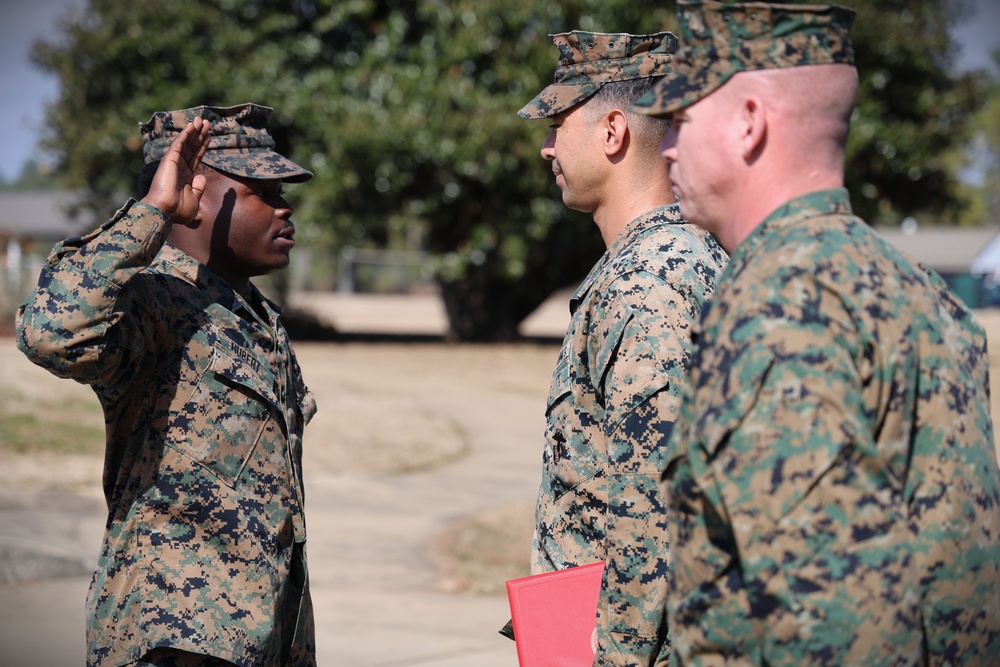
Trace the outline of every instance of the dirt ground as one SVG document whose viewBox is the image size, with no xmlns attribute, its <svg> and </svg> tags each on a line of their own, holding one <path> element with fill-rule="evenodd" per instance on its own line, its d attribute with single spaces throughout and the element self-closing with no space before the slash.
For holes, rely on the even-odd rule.
<svg viewBox="0 0 1000 667">
<path fill-rule="evenodd" d="M 461 460 L 470 453 L 474 433 L 488 427 L 500 405 L 486 402 L 462 406 L 461 413 L 441 404 L 441 393 L 433 388 L 447 387 L 449 392 L 470 395 L 478 386 L 525 400 L 523 414 L 509 414 L 506 418 L 541 428 L 540 419 L 557 346 L 542 344 L 483 346 L 448 345 L 441 343 L 298 343 L 296 349 L 307 383 L 318 399 L 319 411 L 305 432 L 305 469 L 309 477 L 348 476 L 372 476 L 386 478 L 433 470 Z M 66 439 L 75 441 L 71 452 L 32 447 L 29 451 L 13 451 L 0 440 L 0 494 L 20 495 L 35 493 L 73 493 L 99 500 L 102 466 L 103 422 L 97 401 L 88 387 L 52 376 L 24 360 L 10 338 L 0 338 L 0 400 L 7 415 L 42 414 L 46 431 L 63 424 Z M 530 521 L 530 494 L 515 512 Z M 471 585 L 478 591 L 497 592 L 496 581 Z M 463 589 L 467 584 L 458 571 L 449 586 Z M 516 530 L 522 547 L 529 531 L 523 527 Z M 476 560 L 465 546 L 462 558 Z M 529 452 L 535 442 L 517 447 Z M 470 530 L 478 530 L 476 521 L 470 522 Z M 440 537 L 447 542 L 453 530 Z"/>
<path fill-rule="evenodd" d="M 510 616 L 503 590 L 505 580 L 527 574 L 534 497 L 537 491 L 540 436 L 548 381 L 558 350 L 557 343 L 484 346 L 425 343 L 300 343 L 295 346 L 307 382 L 315 394 L 320 410 L 305 431 L 305 477 L 311 587 L 315 609 L 319 663 L 376 667 L 403 665 L 499 667 L 515 664 L 513 643 L 496 633 Z M 16 451 L 0 446 L 0 656 L 0 664 L 81 664 L 84 592 L 98 553 L 104 519 L 99 446 L 72 452 Z M 0 338 L 0 401 L 18 420 L 29 410 L 45 419 L 34 427 L 73 428 L 81 434 L 102 421 L 90 388 L 54 377 L 27 362 L 9 338 Z M 45 643 L 44 637 L 56 633 L 55 626 L 64 627 L 67 639 Z M 39 643 L 41 639 L 51 661 L 38 663 Z"/>
<path fill-rule="evenodd" d="M 524 441 L 511 445 L 517 456 L 532 461 L 522 483 L 527 490 L 537 483 L 537 460 L 547 385 L 558 347 L 554 333 L 564 326 L 561 308 L 539 315 L 529 324 L 536 335 L 549 336 L 548 343 L 488 346 L 435 343 L 300 343 L 296 347 L 307 382 L 317 397 L 320 410 L 306 433 L 306 472 L 313 476 L 364 476 L 391 479 L 452 464 L 470 455 L 477 433 L 490 429 L 498 409 L 509 411 L 503 419 L 521 425 Z M 100 501 L 101 453 L 103 424 L 97 402 L 88 387 L 54 377 L 24 361 L 10 337 L 0 337 L 0 402 L 5 414 L 31 411 L 44 414 L 48 427 L 69 429 L 76 435 L 69 449 L 40 448 L 25 452 L 5 447 L 0 430 L 0 488 L 5 497 L 42 492 L 72 493 Z M 521 573 L 519 552 L 531 533 L 521 521 L 530 521 L 531 492 L 515 503 L 500 503 L 477 515 L 461 516 L 439 535 L 429 537 L 446 575 L 445 588 L 501 594 L 503 578 Z M 977 312 L 989 335 L 994 423 L 1000 425 L 1000 311 Z M 441 398 L 445 395 L 469 396 L 482 387 L 519 399 L 518 412 L 491 402 L 465 403 L 460 410 Z M 440 312 L 411 305 L 415 331 L 432 336 L 442 325 Z M 352 328 L 375 320 L 374 328 L 388 326 L 388 314 L 380 321 L 369 306 L 365 316 L 357 305 L 346 309 Z M 383 305 L 387 314 L 399 306 L 390 300 Z"/>
</svg>

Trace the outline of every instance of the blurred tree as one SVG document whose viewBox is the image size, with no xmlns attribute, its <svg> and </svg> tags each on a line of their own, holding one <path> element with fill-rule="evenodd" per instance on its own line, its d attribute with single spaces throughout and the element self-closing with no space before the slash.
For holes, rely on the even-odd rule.
<svg viewBox="0 0 1000 667">
<path fill-rule="evenodd" d="M 640 32 L 677 29 L 674 1 L 626 0 L 183 0 L 155 4 L 92 0 L 82 16 L 65 23 L 61 40 L 35 45 L 35 61 L 62 79 L 61 97 L 49 110 L 46 144 L 55 154 L 70 186 L 89 190 L 88 205 L 106 215 L 133 186 L 142 159 L 137 123 L 156 110 L 255 101 L 276 108 L 273 126 L 278 148 L 317 173 L 296 199 L 301 238 L 319 238 L 332 251 L 346 245 L 395 248 L 419 245 L 432 252 L 454 339 L 499 340 L 514 338 L 518 324 L 554 290 L 579 281 L 604 249 L 590 217 L 566 210 L 539 150 L 548 124 L 517 119 L 516 111 L 550 81 L 557 59 L 546 34 L 574 29 Z M 855 31 L 863 89 L 851 141 L 848 176 L 858 210 L 872 222 L 891 221 L 919 210 L 946 212 L 955 205 L 953 175 L 937 158 L 950 143 L 967 137 L 966 119 L 977 97 L 975 80 L 947 77 L 953 48 L 945 32 L 952 0 L 880 0 L 862 8 Z"/>
<path fill-rule="evenodd" d="M 502 0 L 425 1 L 407 0 L 288 0 L 177 0 L 169 4 L 121 3 L 116 0 L 92 0 L 84 15 L 64 25 L 65 39 L 35 46 L 35 61 L 62 78 L 61 98 L 49 110 L 50 132 L 45 143 L 57 155 L 71 185 L 89 189 L 89 205 L 104 212 L 114 208 L 123 191 L 130 191 L 142 159 L 137 123 L 154 110 L 253 101 L 276 107 L 275 133 L 279 148 L 316 172 L 295 214 L 299 224 L 320 229 L 337 245 L 397 247 L 418 237 L 433 254 L 454 338 L 466 340 L 510 339 L 521 321 L 554 290 L 580 279 L 602 250 L 600 236 L 588 217 L 564 210 L 547 164 L 537 155 L 548 125 L 522 121 L 515 112 L 551 79 L 556 59 L 546 33 L 572 29 L 654 31 L 675 21 L 672 5 L 649 1 L 570 0 L 558 3 Z"/>
<path fill-rule="evenodd" d="M 985 102 L 975 116 L 973 122 L 974 139 L 973 148 L 975 176 L 977 181 L 968 188 L 969 205 L 964 215 L 973 223 L 990 223 L 994 225 L 1000 224 L 1000 81 L 994 78 L 987 81 L 986 88 Z M 992 53 L 996 65 L 1000 68 L 1000 48 Z"/>
<path fill-rule="evenodd" d="M 588 217 L 565 211 L 548 166 L 538 154 L 549 124 L 520 120 L 515 112 L 551 79 L 557 56 L 546 35 L 578 26 L 596 30 L 655 31 L 673 18 L 662 3 L 573 1 L 550 3 L 504 0 L 468 0 L 455 2 L 361 2 L 340 4 L 327 15 L 331 31 L 322 38 L 335 52 L 330 67 L 312 71 L 300 85 L 323 110 L 327 120 L 318 127 L 332 168 L 321 191 L 335 191 L 336 209 L 355 243 L 393 244 L 406 230 L 421 229 L 425 247 L 434 253 L 436 270 L 453 335 L 463 340 L 508 339 L 515 335 L 518 324 L 554 290 L 581 278 L 603 249 L 599 234 Z"/>
<path fill-rule="evenodd" d="M 966 0 L 879 0 L 871 2 L 845 2 L 858 10 L 852 33 L 860 79 L 860 88 L 849 140 L 846 179 L 855 212 L 872 224 L 897 224 L 908 215 L 937 224 L 957 223 L 964 200 L 958 174 L 960 163 L 955 158 L 971 140 L 971 117 L 984 100 L 983 72 L 954 75 L 958 45 L 952 41 L 948 29 L 973 9 Z"/>
</svg>

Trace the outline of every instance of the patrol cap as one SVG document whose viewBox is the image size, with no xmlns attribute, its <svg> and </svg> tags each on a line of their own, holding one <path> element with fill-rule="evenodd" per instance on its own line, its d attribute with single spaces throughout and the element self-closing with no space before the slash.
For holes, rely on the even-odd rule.
<svg viewBox="0 0 1000 667">
<path fill-rule="evenodd" d="M 140 124 L 144 145 L 144 161 L 147 163 L 162 159 L 176 136 L 195 118 L 203 118 L 208 122 L 210 135 L 208 148 L 201 162 L 224 173 L 254 179 L 280 180 L 290 182 L 302 182 L 311 179 L 313 174 L 273 150 L 275 143 L 270 133 L 269 124 L 273 109 L 262 105 L 248 103 L 228 107 L 200 106 L 175 111 L 155 112 L 147 123 Z"/>
<path fill-rule="evenodd" d="M 622 33 L 599 33 L 580 31 L 573 31 L 565 33 L 550 34 L 549 38 L 559 51 L 558 65 L 552 82 L 517 113 L 521 118 L 536 119 L 552 117 L 580 103 L 596 93 L 607 82 L 662 76 L 668 73 L 677 47 L 677 37 L 669 32 L 641 35 Z"/>
<path fill-rule="evenodd" d="M 853 10 L 836 5 L 783 4 L 760 2 L 726 3 L 710 0 L 678 0 L 681 45 L 671 74 L 655 86 L 632 106 L 631 110 L 649 115 L 664 115 L 688 107 L 717 89 L 738 72 L 832 63 L 853 64 L 854 56 L 849 33 L 855 14 Z"/>
</svg>

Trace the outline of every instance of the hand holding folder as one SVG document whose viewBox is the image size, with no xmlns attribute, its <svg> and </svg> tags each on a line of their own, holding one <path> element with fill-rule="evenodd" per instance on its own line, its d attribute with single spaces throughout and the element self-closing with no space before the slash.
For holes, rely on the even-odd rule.
<svg viewBox="0 0 1000 667">
<path fill-rule="evenodd" d="M 591 640 L 596 624 L 596 613 L 604 567 L 603 561 L 590 564 L 506 581 L 519 667 L 591 667 L 594 657 Z"/>
</svg>

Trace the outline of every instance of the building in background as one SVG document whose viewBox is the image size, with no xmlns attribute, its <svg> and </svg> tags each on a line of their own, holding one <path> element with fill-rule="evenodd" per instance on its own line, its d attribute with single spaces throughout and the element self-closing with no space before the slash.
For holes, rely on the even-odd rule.
<svg viewBox="0 0 1000 667">
<path fill-rule="evenodd" d="M 875 231 L 895 247 L 933 269 L 943 277 L 957 294 L 972 308 L 1000 306 L 1000 227 L 937 227 L 919 226 L 911 219 L 907 219 L 898 227 L 876 227 Z"/>
<path fill-rule="evenodd" d="M 5 191 L 0 193 L 0 317 L 7 318 L 35 285 L 45 258 L 56 242 L 86 232 L 100 223 L 91 216 L 85 215 L 76 221 L 69 217 L 68 211 L 74 200 L 71 193 L 63 191 L 35 191 L 23 192 Z"/>
</svg>

